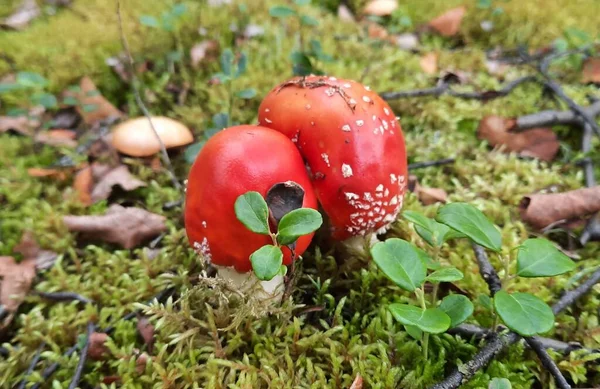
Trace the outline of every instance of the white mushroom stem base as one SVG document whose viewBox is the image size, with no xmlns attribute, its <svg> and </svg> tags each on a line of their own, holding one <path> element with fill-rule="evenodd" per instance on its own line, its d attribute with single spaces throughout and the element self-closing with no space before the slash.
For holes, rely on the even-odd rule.
<svg viewBox="0 0 600 389">
<path fill-rule="evenodd" d="M 215 266 L 217 272 L 217 276 L 222 279 L 231 283 L 234 288 L 244 294 L 250 293 L 254 293 L 254 296 L 261 300 L 272 300 L 273 303 L 277 303 L 281 301 L 284 291 L 284 279 L 283 275 L 278 275 L 268 281 L 262 281 L 257 278 L 252 270 L 246 273 L 238 273 L 233 267 Z"/>
<path fill-rule="evenodd" d="M 359 235 L 351 237 L 343 241 L 342 243 L 346 249 L 352 253 L 363 256 L 365 255 L 367 256 L 369 255 L 368 250 L 376 244 L 380 242 L 376 235 L 377 234 L 372 233 L 367 236 L 363 236 Z"/>
</svg>

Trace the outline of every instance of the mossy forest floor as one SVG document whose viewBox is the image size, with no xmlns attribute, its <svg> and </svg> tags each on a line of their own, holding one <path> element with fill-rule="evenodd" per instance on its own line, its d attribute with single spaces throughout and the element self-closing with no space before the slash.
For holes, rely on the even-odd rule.
<svg viewBox="0 0 600 389">
<path fill-rule="evenodd" d="M 388 303 L 408 301 L 410 296 L 394 285 L 366 258 L 350 258 L 324 247 L 311 247 L 302 260 L 293 298 L 272 314 L 261 313 L 248 301 L 199 279 L 204 267 L 186 241 L 181 206 L 164 210 L 163 205 L 181 198 L 164 171 L 156 171 L 137 158 L 124 159 L 133 174 L 149 185 L 109 201 L 138 206 L 167 217 L 168 230 L 153 256 L 145 247 L 125 251 L 109 244 L 80 242 L 61 222 L 64 215 L 102 214 L 109 205 L 107 199 L 87 208 L 80 204 L 71 182 L 29 176 L 26 169 L 47 166 L 65 154 L 80 162 L 86 159 L 69 148 L 41 146 L 26 137 L 0 133 L 0 255 L 11 255 L 23 232 L 31 230 L 42 247 L 60 254 L 52 269 L 38 273 L 32 291 L 73 291 L 97 303 L 85 306 L 72 302 L 50 302 L 31 293 L 10 326 L 0 333 L 7 355 L 0 357 L 0 388 L 11 388 L 22 379 L 41 342 L 45 342 L 40 363 L 28 377 L 29 385 L 41 381 L 41 371 L 54 362 L 61 364 L 43 388 L 67 388 L 79 360 L 79 349 L 68 357 L 62 355 L 84 335 L 89 320 L 102 329 L 116 322 L 107 342 L 109 357 L 86 363 L 80 387 L 169 388 L 348 388 L 359 373 L 368 388 L 423 388 L 444 378 L 452 369 L 470 359 L 481 346 L 481 342 L 447 334 L 432 337 L 428 361 L 423 359 L 420 347 L 386 309 Z M 341 21 L 333 11 L 338 2 L 331 0 L 324 7 L 310 5 L 303 11 L 320 22 L 304 32 L 304 39 L 318 39 L 333 61 L 316 64 L 326 74 L 360 80 L 379 93 L 435 86 L 435 76 L 425 74 L 418 63 L 422 53 L 439 52 L 439 68 L 469 73 L 471 90 L 497 89 L 504 82 L 485 68 L 485 54 L 489 49 L 542 48 L 560 39 L 574 46 L 598 37 L 600 5 L 596 0 L 493 1 L 493 8 L 477 8 L 478 1 L 401 1 L 404 25 L 397 20 L 384 21 L 391 32 L 408 32 L 454 6 L 468 6 L 459 34 L 449 39 L 424 32 L 417 54 L 391 44 L 370 38 L 363 24 Z M 237 123 L 256 123 L 259 101 L 274 85 L 293 75 L 290 53 L 298 47 L 298 24 L 269 17 L 269 8 L 278 1 L 232 1 L 215 8 L 204 1 L 184 1 L 187 10 L 172 32 L 141 25 L 139 16 L 157 15 L 173 6 L 170 0 L 122 0 L 124 27 L 136 61 L 151 60 L 155 66 L 140 75 L 149 111 L 183 121 L 201 139 L 214 114 L 228 110 L 228 89 L 208 82 L 219 69 L 218 60 L 205 60 L 193 69 L 187 53 L 194 44 L 212 38 L 222 47 L 248 54 L 248 71 L 233 84 L 236 89 L 254 88 L 258 94 L 250 100 L 234 99 L 230 117 Z M 551 165 L 492 150 L 474 134 L 479 120 L 488 113 L 511 117 L 565 106 L 544 94 L 539 84 L 521 85 L 507 96 L 484 103 L 449 96 L 399 99 L 391 103 L 404 129 L 410 163 L 456 157 L 456 163 L 414 171 L 422 185 L 446 189 L 450 201 L 472 202 L 501 228 L 506 253 L 533 234 L 519 217 L 518 205 L 523 196 L 553 186 L 562 191 L 583 187 L 583 174 L 574 161 L 579 149 L 579 129 L 565 127 L 555 128 L 563 146 L 557 159 Z M 75 0 L 70 9 L 60 7 L 55 15 L 43 15 L 23 31 L 0 31 L 0 53 L 13 60 L 0 63 L 0 75 L 18 71 L 35 71 L 50 80 L 49 91 L 59 93 L 85 76 L 91 77 L 107 99 L 133 117 L 140 114 L 130 89 L 104 62 L 121 52 L 115 0 Z M 493 377 L 507 377 L 515 388 L 553 388 L 554 383 L 533 352 L 517 343 L 476 374 L 464 388 L 486 388 Z M 556 327 L 546 336 L 592 348 L 600 347 L 599 314 L 599 286 L 556 319 Z M 440 258 L 466 274 L 456 285 L 476 303 L 471 323 L 490 328 L 493 318 L 478 296 L 489 293 L 468 242 L 459 241 L 443 247 Z M 583 274 L 600 265 L 600 244 L 592 242 L 577 250 L 577 270 L 561 277 L 517 281 L 517 290 L 528 291 L 551 303 Z M 600 387 L 600 367 L 576 351 L 564 356 L 551 352 L 564 374 L 578 387 Z M 175 296 L 163 304 L 144 306 L 155 328 L 155 345 L 150 351 L 136 330 L 137 319 L 117 320 L 171 285 Z M 598 95 L 597 87 L 580 83 L 581 63 L 565 62 L 556 68 L 557 79 L 578 103 L 587 104 L 586 95 Z M 388 233 L 426 247 L 406 221 L 399 219 Z M 248 23 L 264 27 L 264 34 L 236 43 L 234 29 L 243 30 Z M 413 194 L 408 194 L 403 207 L 434 215 L 438 205 L 423 206 Z M 508 80 L 536 72 L 530 65 L 513 65 L 503 77 Z M 26 96 L 15 95 L 1 101 L 0 113 L 22 105 Z M 181 105 L 166 86 L 186 84 L 190 91 Z M 173 158 L 178 177 L 183 181 L 189 167 L 181 154 Z M 7 16 L 18 1 L 0 5 L 0 14 Z M 493 31 L 483 31 L 481 21 L 493 20 Z M 173 51 L 185 54 L 179 62 L 169 63 Z M 559 242 L 567 242 L 564 232 L 549 235 Z M 135 363 L 143 351 L 150 356 L 144 363 Z M 501 14 L 491 14 L 496 5 L 504 10 Z M 315 305 L 324 309 L 306 312 Z"/>
</svg>

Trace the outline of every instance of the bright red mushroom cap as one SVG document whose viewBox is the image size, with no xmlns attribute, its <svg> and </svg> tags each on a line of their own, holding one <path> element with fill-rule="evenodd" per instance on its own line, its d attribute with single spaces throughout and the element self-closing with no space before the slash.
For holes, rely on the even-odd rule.
<svg viewBox="0 0 600 389">
<path fill-rule="evenodd" d="M 277 183 L 292 181 L 300 185 L 305 191 L 303 207 L 317 209 L 317 201 L 301 156 L 292 142 L 279 132 L 259 126 L 242 125 L 229 128 L 218 133 L 208 140 L 197 157 L 189 174 L 186 192 L 185 217 L 186 233 L 191 244 L 214 264 L 221 266 L 234 266 L 238 272 L 247 272 L 251 270 L 250 255 L 264 245 L 273 243 L 270 237 L 251 232 L 235 216 L 234 203 L 239 196 L 249 191 L 257 191 L 264 197 L 270 188 Z M 297 255 L 302 254 L 310 244 L 313 234 L 299 237 L 295 251 Z M 291 264 L 291 252 L 284 247 L 284 264 Z"/>
<path fill-rule="evenodd" d="M 395 220 L 401 208 L 407 181 L 407 160 L 402 129 L 396 117 L 389 106 L 381 97 L 358 82 L 331 77 L 309 76 L 304 79 L 296 78 L 277 86 L 266 97 L 259 107 L 259 124 L 280 131 L 295 142 L 310 169 L 311 177 L 318 199 L 331 221 L 333 237 L 339 239 L 365 234 L 386 227 Z"/>
</svg>

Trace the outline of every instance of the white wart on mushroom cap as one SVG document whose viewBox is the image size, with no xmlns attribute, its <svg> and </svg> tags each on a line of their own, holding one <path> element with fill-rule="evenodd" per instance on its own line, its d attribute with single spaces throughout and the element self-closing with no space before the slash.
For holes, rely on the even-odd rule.
<svg viewBox="0 0 600 389">
<path fill-rule="evenodd" d="M 133 119 L 127 120 L 115 126 L 112 132 L 112 145 L 120 152 L 127 155 L 137 157 L 145 157 L 153 155 L 160 151 L 160 144 L 150 124 L 150 122 L 145 116 Z M 153 125 L 161 141 L 167 149 L 181 146 L 189 144 L 193 141 L 193 134 L 186 126 L 175 120 L 166 117 L 156 116 L 151 118 Z"/>
<path fill-rule="evenodd" d="M 303 82 L 299 79 L 292 80 L 273 90 L 263 101 L 259 109 L 259 123 L 282 132 L 294 141 L 308 164 L 315 190 L 323 208 L 331 220 L 334 237 L 340 239 L 384 229 L 396 218 L 401 209 L 407 182 L 407 164 L 404 140 L 400 124 L 388 104 L 366 86 L 354 81 L 325 77 L 309 76 Z"/>
</svg>

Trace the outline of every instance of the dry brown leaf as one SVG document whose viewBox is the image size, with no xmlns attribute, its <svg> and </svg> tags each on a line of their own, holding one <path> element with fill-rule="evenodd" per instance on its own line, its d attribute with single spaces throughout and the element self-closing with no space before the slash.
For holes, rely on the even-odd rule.
<svg viewBox="0 0 600 389">
<path fill-rule="evenodd" d="M 166 230 L 165 217 L 160 215 L 155 214 L 139 208 L 132 207 L 126 208 L 116 204 L 110 206 L 104 215 L 68 216 L 63 217 L 64 222 L 70 232 L 78 232 L 82 234 L 84 238 L 92 240 L 118 244 L 126 249 L 130 249 L 151 238 L 155 237 Z"/>
<path fill-rule="evenodd" d="M 14 314 L 17 310 L 19 306 L 23 301 L 31 288 L 32 282 L 36 274 L 36 270 L 35 259 L 25 259 L 17 264 L 13 257 L 5 256 L 0 256 L 0 303 L 9 313 Z M 13 318 L 9 317 L 8 321 Z"/>
<path fill-rule="evenodd" d="M 432 52 L 421 56 L 420 61 L 420 66 L 424 73 L 431 75 L 436 74 L 438 70 L 438 53 Z"/>
<path fill-rule="evenodd" d="M 92 125 L 102 120 L 120 118 L 124 116 L 124 114 L 102 96 L 93 82 L 88 76 L 81 78 L 80 85 L 80 91 L 76 93 L 70 92 L 66 92 L 65 95 L 73 97 L 77 99 L 78 103 L 77 111 L 87 125 Z"/>
<path fill-rule="evenodd" d="M 154 359 L 153 357 L 151 358 L 148 354 L 144 352 L 139 355 L 136 361 L 136 370 L 138 374 L 142 374 L 144 371 L 146 367 L 147 361 L 150 359 Z"/>
<path fill-rule="evenodd" d="M 337 10 L 337 15 L 340 20 L 345 22 L 354 23 L 356 22 L 355 18 L 352 12 L 348 7 L 348 6 L 342 3 L 340 3 Z"/>
<path fill-rule="evenodd" d="M 30 119 L 24 116 L 15 117 L 7 116 L 0 116 L 0 133 L 9 131 L 13 131 L 26 136 L 32 136 L 32 127 L 34 127 L 36 123 Z"/>
<path fill-rule="evenodd" d="M 562 193 L 544 194 L 534 194 L 524 197 L 520 203 L 519 208 L 522 220 L 537 229 L 542 229 L 554 223 L 561 221 L 568 221 L 574 219 L 583 217 L 600 211 L 600 186 L 590 187 Z"/>
<path fill-rule="evenodd" d="M 367 33 L 370 39 L 377 39 L 386 40 L 388 37 L 388 31 L 382 26 L 378 24 L 373 22 L 369 22 L 367 26 Z"/>
<path fill-rule="evenodd" d="M 76 192 L 81 203 L 87 206 L 91 205 L 93 203 L 91 193 L 93 186 L 94 182 L 92 170 L 91 166 L 87 165 L 76 173 L 75 177 L 73 181 L 73 187 Z"/>
<path fill-rule="evenodd" d="M 22 254 L 25 260 L 34 260 L 37 271 L 46 270 L 53 266 L 58 255 L 54 252 L 49 250 L 44 250 L 40 248 L 33 235 L 30 231 L 25 231 L 22 236 L 20 243 L 16 245 L 13 249 L 14 252 Z"/>
<path fill-rule="evenodd" d="M 88 341 L 89 345 L 88 353 L 88 357 L 93 360 L 98 361 L 105 359 L 105 358 L 109 352 L 108 346 L 107 348 L 106 343 L 109 337 L 106 333 L 93 332 L 90 336 Z"/>
<path fill-rule="evenodd" d="M 56 146 L 76 147 L 77 143 L 75 140 L 76 136 L 76 132 L 70 130 L 62 129 L 54 129 L 39 133 L 34 137 L 37 142 L 49 145 Z"/>
<path fill-rule="evenodd" d="M 432 20 L 428 23 L 428 26 L 434 29 L 441 35 L 446 37 L 450 37 L 455 35 L 459 32 L 462 20 L 466 12 L 466 6 L 461 6 L 449 10 L 437 17 Z"/>
<path fill-rule="evenodd" d="M 148 352 L 152 353 L 154 342 L 155 341 L 154 334 L 155 329 L 146 316 L 139 316 L 138 321 L 136 327 L 145 344 L 147 345 Z"/>
<path fill-rule="evenodd" d="M 440 202 L 444 203 L 447 202 L 448 195 L 446 191 L 440 188 L 436 188 L 424 187 L 419 184 L 417 177 L 413 175 L 409 175 L 408 185 L 408 189 L 417 196 L 420 202 L 425 205 L 429 205 L 434 204 Z"/>
<path fill-rule="evenodd" d="M 589 83 L 600 84 L 600 57 L 591 57 L 584 62 L 582 74 L 582 83 Z"/>
<path fill-rule="evenodd" d="M 190 55 L 191 63 L 192 67 L 197 68 L 201 62 L 206 61 L 213 61 L 217 58 L 219 50 L 219 43 L 215 40 L 206 40 L 194 45 L 190 50 Z"/>
<path fill-rule="evenodd" d="M 28 175 L 32 177 L 45 177 L 55 179 L 59 181 L 62 181 L 68 178 L 68 171 L 64 169 L 46 168 L 28 168 L 27 171 Z"/>
<path fill-rule="evenodd" d="M 94 163 L 92 166 L 92 171 L 95 183 L 91 195 L 92 202 L 97 202 L 108 198 L 112 192 L 114 187 L 117 186 L 121 187 L 125 191 L 131 191 L 147 185 L 144 182 L 131 175 L 126 165 L 121 165 L 111 168 L 105 165 Z"/>
<path fill-rule="evenodd" d="M 363 387 L 363 379 L 360 374 L 357 374 L 356 378 L 355 376 L 355 379 L 349 389 L 362 389 Z"/>
<path fill-rule="evenodd" d="M 21 5 L 19 7 L 15 12 L 0 23 L 0 26 L 11 29 L 19 30 L 23 29 L 29 25 L 31 21 L 40 16 L 41 12 L 40 8 L 35 0 L 23 0 Z"/>
<path fill-rule="evenodd" d="M 391 14 L 395 10 L 398 8 L 398 0 L 371 0 L 366 5 L 363 11 L 363 13 L 367 15 L 380 16 L 387 16 Z"/>
<path fill-rule="evenodd" d="M 510 132 L 510 128 L 514 126 L 514 119 L 509 119 L 494 115 L 490 115 L 483 118 L 480 123 L 477 132 L 479 138 L 487 141 L 492 147 L 501 146 L 505 146 L 506 151 L 511 152 L 517 152 L 521 156 L 537 158 L 541 160 L 548 161 L 553 160 L 559 150 L 560 145 L 556 136 L 550 128 L 537 128 L 531 129 L 521 132 Z"/>
</svg>

